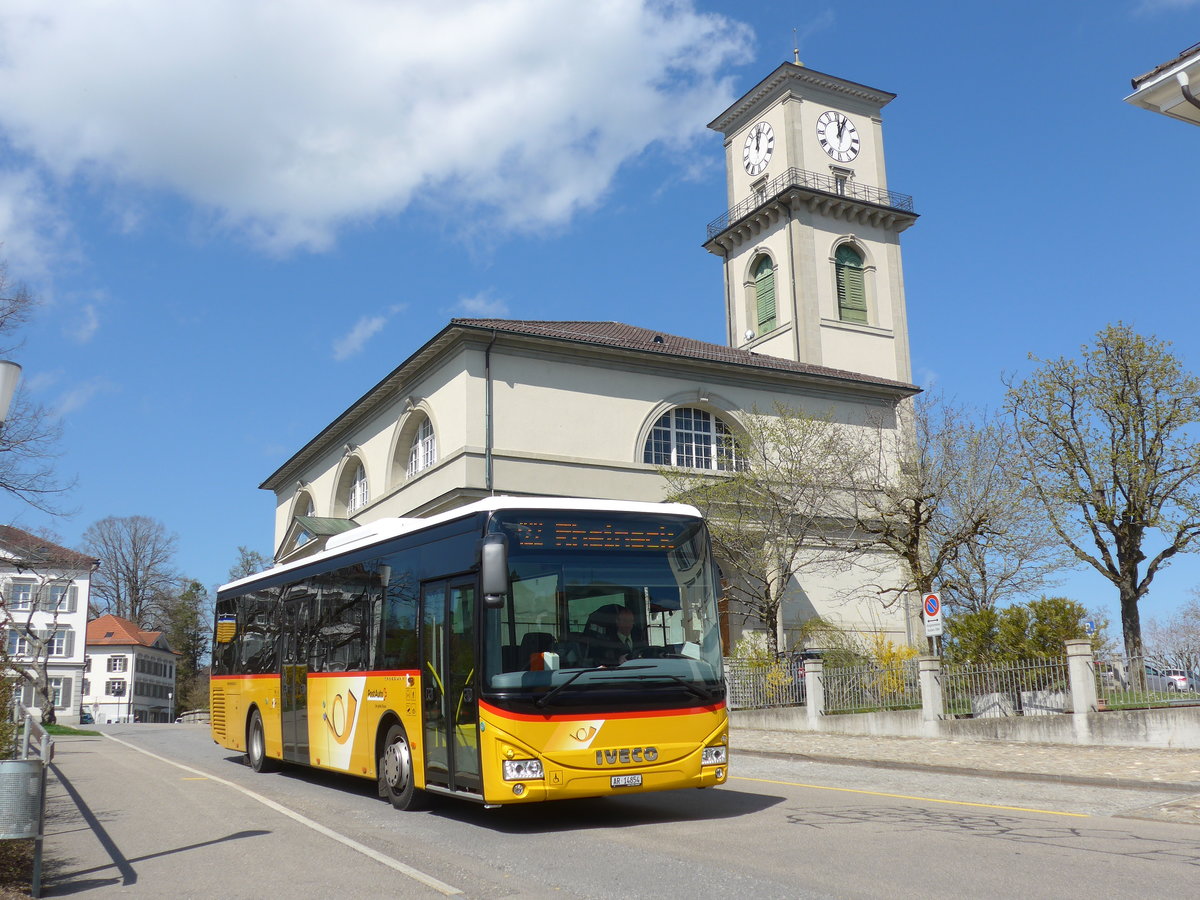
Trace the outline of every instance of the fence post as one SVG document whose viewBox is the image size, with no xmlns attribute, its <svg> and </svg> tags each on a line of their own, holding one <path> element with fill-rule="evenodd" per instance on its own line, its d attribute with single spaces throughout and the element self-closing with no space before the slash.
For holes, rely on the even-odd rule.
<svg viewBox="0 0 1200 900">
<path fill-rule="evenodd" d="M 824 710 L 823 661 L 819 659 L 806 659 L 804 663 L 807 717 L 810 725 L 815 729 L 819 728 L 819 722 Z"/>
<path fill-rule="evenodd" d="M 939 656 L 920 656 L 918 660 L 920 690 L 922 706 L 922 720 L 927 721 L 937 721 L 942 717 L 943 709 L 943 697 L 941 681 L 939 677 L 941 673 L 940 667 L 941 661 Z"/>
<path fill-rule="evenodd" d="M 1098 707 L 1097 685 L 1095 680 L 1093 651 L 1090 640 L 1081 639 L 1065 641 L 1068 660 L 1068 669 L 1073 711 L 1077 714 L 1084 714 L 1097 711 Z"/>
</svg>

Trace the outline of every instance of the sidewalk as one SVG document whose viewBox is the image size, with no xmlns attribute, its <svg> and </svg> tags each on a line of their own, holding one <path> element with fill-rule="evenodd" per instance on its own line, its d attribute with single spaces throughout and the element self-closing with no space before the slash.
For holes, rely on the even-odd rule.
<svg viewBox="0 0 1200 900">
<path fill-rule="evenodd" d="M 1189 796 L 1162 806 L 1163 818 L 1200 824 L 1200 751 L 1087 745 L 1061 745 L 992 741 L 967 741 L 885 736 L 853 735 L 819 732 L 768 731 L 734 727 L 730 731 L 730 752 L 801 758 L 816 762 L 862 765 L 1003 778 L 1052 781 L 1069 784 L 1162 790 Z"/>
</svg>

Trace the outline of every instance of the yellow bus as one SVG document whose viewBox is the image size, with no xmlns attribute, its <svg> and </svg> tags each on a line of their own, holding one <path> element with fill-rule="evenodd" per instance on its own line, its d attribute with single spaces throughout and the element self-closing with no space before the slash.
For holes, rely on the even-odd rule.
<svg viewBox="0 0 1200 900">
<path fill-rule="evenodd" d="M 383 519 L 333 537 L 319 554 L 228 584 L 217 595 L 211 688 L 212 737 L 220 746 L 243 752 L 254 771 L 265 771 L 284 761 L 378 780 L 380 794 L 399 809 L 415 808 L 434 793 L 495 805 L 721 785 L 727 778 L 727 718 L 717 603 L 718 581 L 703 520 L 694 508 L 685 505 L 586 500 L 496 497 L 425 519 Z"/>
</svg>

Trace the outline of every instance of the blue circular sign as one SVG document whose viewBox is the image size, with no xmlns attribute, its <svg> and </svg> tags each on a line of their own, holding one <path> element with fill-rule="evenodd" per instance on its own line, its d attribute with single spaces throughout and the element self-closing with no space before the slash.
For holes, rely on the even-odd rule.
<svg viewBox="0 0 1200 900">
<path fill-rule="evenodd" d="M 940 609 L 940 599 L 937 594 L 929 594 L 925 596 L 924 605 L 924 609 L 927 617 L 935 617 L 939 615 Z"/>
</svg>

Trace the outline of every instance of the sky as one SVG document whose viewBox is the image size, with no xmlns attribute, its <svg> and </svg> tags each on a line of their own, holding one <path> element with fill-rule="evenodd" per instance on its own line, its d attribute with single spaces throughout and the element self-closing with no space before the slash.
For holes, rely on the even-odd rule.
<svg viewBox="0 0 1200 900">
<path fill-rule="evenodd" d="M 241 545 L 272 555 L 274 496 L 256 487 L 295 451 L 455 316 L 618 321 L 720 343 L 724 337 L 721 263 L 702 249 L 706 225 L 726 208 L 723 138 L 705 125 L 798 49 L 805 66 L 898 94 L 883 114 L 890 189 L 912 195 L 920 220 L 902 236 L 914 379 L 967 403 L 995 408 L 1004 394 L 1000 374 L 1028 372 L 1029 357 L 1073 356 L 1105 324 L 1121 320 L 1170 341 L 1187 366 L 1200 371 L 1200 342 L 1193 311 L 1200 129 L 1124 104 L 1131 80 L 1200 40 L 1200 0 L 1009 0 L 1003 3 L 678 0 L 464 0 L 451 4 L 382 0 L 58 0 L 5 0 L 0 12 L 0 255 L 42 302 L 12 358 L 23 365 L 23 394 L 57 414 L 64 427 L 58 471 L 77 483 L 56 520 L 2 497 L 0 522 L 53 530 L 72 547 L 91 523 L 108 516 L 149 515 L 178 535 L 180 571 L 210 586 L 224 581 Z M 1200 582 L 1200 562 L 1189 560 L 1159 575 L 1142 616 L 1165 615 Z M 1114 613 L 1113 590 L 1097 573 L 1070 577 L 1063 593 Z"/>
</svg>

